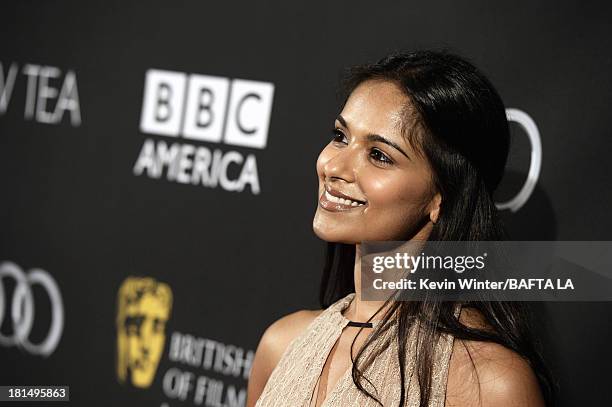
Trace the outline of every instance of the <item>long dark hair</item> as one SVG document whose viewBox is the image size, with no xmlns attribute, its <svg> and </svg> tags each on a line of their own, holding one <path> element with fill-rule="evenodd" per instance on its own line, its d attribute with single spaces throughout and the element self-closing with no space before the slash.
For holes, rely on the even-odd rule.
<svg viewBox="0 0 612 407">
<path fill-rule="evenodd" d="M 389 55 L 375 63 L 350 68 L 344 81 L 344 102 L 358 85 L 367 80 L 382 80 L 394 82 L 408 97 L 411 105 L 406 111 L 404 135 L 415 149 L 425 155 L 432 169 L 435 186 L 442 196 L 440 213 L 428 240 L 449 241 L 473 241 L 502 240 L 506 238 L 492 195 L 503 175 L 509 149 L 510 136 L 503 102 L 492 84 L 475 66 L 463 58 L 444 50 L 422 50 Z M 380 326 L 385 326 L 392 317 L 396 318 L 401 388 L 400 407 L 405 403 L 407 340 L 410 328 L 416 321 L 423 327 L 419 331 L 419 349 L 415 357 L 421 407 L 427 406 L 431 397 L 434 346 L 442 333 L 450 334 L 461 340 L 486 341 L 500 344 L 520 355 L 527 360 L 538 378 L 547 406 L 553 403 L 553 382 L 540 353 L 530 326 L 530 314 L 525 303 L 492 301 L 462 303 L 463 307 L 471 307 L 480 313 L 488 325 L 487 329 L 477 329 L 461 323 L 455 313 L 457 302 L 435 301 L 400 301 L 392 303 Z M 354 291 L 355 245 L 342 243 L 328 243 L 326 259 L 320 291 L 320 303 L 324 309 Z M 360 390 L 383 405 L 363 384 L 363 380 L 369 382 L 359 363 L 364 351 L 382 332 L 375 331 L 356 355 L 352 369 L 353 382 Z"/>
</svg>

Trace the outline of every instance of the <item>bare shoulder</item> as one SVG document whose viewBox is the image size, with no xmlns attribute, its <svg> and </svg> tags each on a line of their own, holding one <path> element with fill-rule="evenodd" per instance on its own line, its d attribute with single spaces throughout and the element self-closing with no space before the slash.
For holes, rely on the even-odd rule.
<svg viewBox="0 0 612 407">
<path fill-rule="evenodd" d="M 291 341 L 304 332 L 310 324 L 323 310 L 302 310 L 287 315 L 279 319 L 270 325 L 264 332 L 259 342 L 253 361 L 248 385 L 247 400 L 247 407 L 254 406 L 256 401 L 261 394 L 269 377 L 281 358 Z"/>
<path fill-rule="evenodd" d="M 489 342 L 469 341 L 455 339 L 449 369 L 447 387 L 446 406 L 451 407 L 472 406 L 521 407 L 541 407 L 545 406 L 537 379 L 527 360 L 515 352 L 501 345 Z M 483 327 L 483 321 L 478 312 L 466 309 L 466 313 L 461 315 L 460 320 L 468 325 Z"/>
<path fill-rule="evenodd" d="M 274 367 L 280 359 L 285 350 L 291 341 L 304 331 L 308 326 L 323 310 L 301 310 L 282 317 L 270 325 L 263 334 L 256 353 L 260 353 L 273 363 Z"/>
</svg>

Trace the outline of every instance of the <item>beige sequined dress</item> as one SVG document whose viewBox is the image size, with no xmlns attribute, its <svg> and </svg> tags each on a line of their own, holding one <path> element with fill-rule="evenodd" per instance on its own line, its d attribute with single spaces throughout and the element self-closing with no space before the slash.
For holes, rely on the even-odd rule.
<svg viewBox="0 0 612 407">
<path fill-rule="evenodd" d="M 328 355 L 349 321 L 341 312 L 348 307 L 355 295 L 351 293 L 330 306 L 317 316 L 305 331 L 291 342 L 270 377 L 255 407 L 309 407 L 318 380 Z M 376 386 L 378 398 L 385 407 L 399 407 L 400 391 L 400 379 L 397 344 L 395 337 L 396 325 L 394 324 L 376 340 L 375 345 L 367 347 L 364 355 L 376 358 L 365 370 L 365 376 Z M 435 348 L 434 366 L 429 407 L 444 407 L 448 369 L 453 343 L 453 336 L 443 335 Z M 341 377 L 327 396 L 321 407 L 338 407 L 342 406 L 367 407 L 379 406 L 374 400 L 368 397 L 354 385 L 350 367 Z M 410 332 L 406 368 L 406 402 L 404 406 L 419 407 L 419 390 L 412 356 L 416 353 L 417 331 L 414 327 Z M 366 390 L 374 390 L 365 383 Z"/>
</svg>

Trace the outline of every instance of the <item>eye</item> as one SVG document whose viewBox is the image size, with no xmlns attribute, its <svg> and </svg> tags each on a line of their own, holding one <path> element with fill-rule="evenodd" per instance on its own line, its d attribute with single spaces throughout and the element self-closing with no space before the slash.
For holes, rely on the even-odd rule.
<svg viewBox="0 0 612 407">
<path fill-rule="evenodd" d="M 153 322 L 153 328 L 154 332 L 163 332 L 164 330 L 164 324 L 162 320 L 158 318 L 155 318 Z"/>
<path fill-rule="evenodd" d="M 135 315 L 137 316 L 129 316 L 125 318 L 126 333 L 129 335 L 140 335 L 140 331 L 144 318 L 143 316 L 139 316 Z"/>
<path fill-rule="evenodd" d="M 380 150 L 376 148 L 373 148 L 370 153 L 370 157 L 380 164 L 386 166 L 392 165 L 394 162 L 385 154 Z"/>
<path fill-rule="evenodd" d="M 346 136 L 341 130 L 337 128 L 333 128 L 332 131 L 333 136 L 332 137 L 332 142 L 336 142 L 344 144 L 348 144 L 348 142 Z"/>
</svg>

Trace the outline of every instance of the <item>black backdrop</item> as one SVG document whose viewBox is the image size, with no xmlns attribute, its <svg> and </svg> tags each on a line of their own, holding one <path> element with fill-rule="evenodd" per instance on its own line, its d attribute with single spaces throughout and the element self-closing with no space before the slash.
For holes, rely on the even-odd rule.
<svg viewBox="0 0 612 407">
<path fill-rule="evenodd" d="M 23 322 L 11 302 L 19 285 L 5 275 L 0 286 L 3 303 L 0 350 L 0 384 L 70 384 L 72 405 L 117 405 L 168 406 L 197 405 L 195 385 L 199 377 L 207 392 L 201 406 L 242 405 L 248 361 L 265 327 L 284 314 L 302 308 L 315 308 L 324 246 L 312 233 L 311 223 L 316 205 L 315 157 L 330 137 L 330 128 L 338 107 L 337 84 L 343 66 L 374 60 L 395 49 L 446 46 L 472 59 L 496 84 L 508 108 L 517 108 L 532 117 L 542 138 L 542 166 L 533 191 L 522 207 L 501 212 L 516 240 L 610 240 L 611 150 L 608 109 L 612 100 L 611 68 L 612 13 L 608 4 L 569 2 L 354 2 L 114 2 L 86 3 L 20 1 L 1 4 L 0 56 L 4 102 L 0 99 L 0 260 L 18 266 L 32 295 L 35 310 L 31 332 L 16 334 Z M 265 148 L 253 148 L 142 132 L 141 124 L 146 73 L 151 69 L 228 78 L 234 91 L 237 78 L 275 85 Z M 560 383 L 562 406 L 604 405 L 611 358 L 611 309 L 608 303 L 539 304 L 539 322 L 550 363 Z M 165 329 L 165 340 L 153 382 L 145 386 L 119 382 L 116 370 L 119 287 L 130 276 L 166 283 L 174 297 Z M 260 191 L 255 195 L 248 185 L 242 192 L 169 180 L 165 171 L 159 178 L 133 172 L 146 140 L 158 148 L 175 143 L 255 157 Z M 64 318 L 57 346 L 48 353 L 11 343 L 11 338 L 41 343 L 54 324 L 47 287 L 27 279 L 37 267 L 54 280 L 60 292 Z M 513 123 L 514 144 L 509 169 L 498 200 L 511 199 L 525 181 L 531 152 L 525 128 Z M 199 338 L 219 364 L 212 366 L 196 359 L 193 365 L 171 357 L 171 337 L 185 337 Z M 55 106 L 63 87 L 69 96 L 64 114 Z M 227 177 L 234 179 L 241 166 L 232 163 Z M 58 91 L 55 95 L 40 83 L 42 78 Z M 7 84 L 14 84 L 8 98 Z"/>
</svg>

